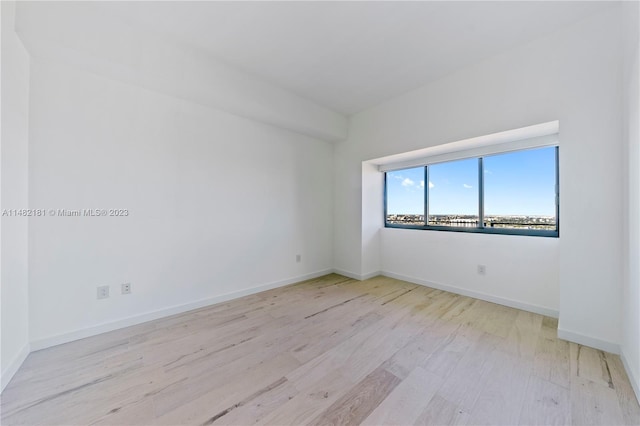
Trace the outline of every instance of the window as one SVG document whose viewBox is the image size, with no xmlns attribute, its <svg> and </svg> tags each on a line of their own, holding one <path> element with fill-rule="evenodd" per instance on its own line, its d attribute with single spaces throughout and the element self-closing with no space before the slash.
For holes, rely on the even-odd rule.
<svg viewBox="0 0 640 426">
<path fill-rule="evenodd" d="M 418 167 L 385 172 L 385 226 L 408 228 L 524 235 L 559 236 L 558 209 L 558 146 L 529 149 L 465 159 L 429 164 Z"/>
<path fill-rule="evenodd" d="M 484 158 L 484 214 L 485 226 L 494 228 L 519 229 L 556 230 L 556 149 L 551 147 L 490 156 Z"/>
<path fill-rule="evenodd" d="M 466 159 L 431 165 L 427 168 L 429 180 L 428 215 L 429 225 L 464 227 L 477 227 L 479 222 L 478 199 L 478 159 Z"/>
<path fill-rule="evenodd" d="M 387 224 L 409 225 L 413 226 L 418 225 L 425 225 L 424 207 L 425 193 L 424 189 L 425 181 L 425 167 L 419 167 L 391 172 L 386 172 L 387 204 Z"/>
</svg>

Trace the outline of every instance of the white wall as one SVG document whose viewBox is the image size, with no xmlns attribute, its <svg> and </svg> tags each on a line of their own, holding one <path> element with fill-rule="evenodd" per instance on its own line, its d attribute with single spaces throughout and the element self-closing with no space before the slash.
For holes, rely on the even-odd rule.
<svg viewBox="0 0 640 426">
<path fill-rule="evenodd" d="M 378 171 L 378 166 L 369 162 L 362 162 L 362 212 L 375 212 L 378 214 L 362 214 L 362 257 L 363 261 L 362 270 L 367 272 L 360 278 L 366 278 L 376 275 L 381 272 L 381 236 L 383 221 L 383 212 L 381 208 L 383 204 L 383 191 L 384 175 Z"/>
<path fill-rule="evenodd" d="M 558 243 L 557 239 L 518 236 L 417 231 L 387 228 L 382 230 L 382 270 L 388 275 L 418 283 L 537 312 L 557 317 L 558 305 Z M 477 275 L 477 264 L 486 265 L 486 276 Z"/>
<path fill-rule="evenodd" d="M 626 224 L 627 228 L 625 234 L 625 276 L 623 296 L 624 303 L 623 310 L 623 332 L 621 350 L 621 354 L 637 396 L 640 400 L 640 223 L 640 110 L 639 106 L 640 92 L 639 78 L 640 74 L 639 61 L 640 54 L 639 33 L 639 21 L 640 7 L 637 2 L 629 2 L 624 5 L 624 14 L 627 18 L 625 28 L 625 58 L 623 74 L 624 92 L 624 125 L 626 145 L 625 150 L 625 167 L 628 178 L 628 184 L 626 190 Z"/>
<path fill-rule="evenodd" d="M 26 209 L 28 205 L 28 133 L 29 57 L 14 31 L 14 17 L 15 3 L 2 1 L 1 6 L 1 101 L 1 145 L 0 149 L 1 165 L 0 211 L 4 209 Z M 0 276 L 1 344 L 0 356 L 1 360 L 1 390 L 5 387 L 29 352 L 28 325 L 28 219 L 21 217 L 13 217 L 3 216 L 0 220 L 0 252 L 1 272 Z"/>
<path fill-rule="evenodd" d="M 622 217 L 621 165 L 620 10 L 615 8 L 551 35 L 454 73 L 440 80 L 353 116 L 348 140 L 335 146 L 335 210 L 334 247 L 336 268 L 364 276 L 376 268 L 424 281 L 429 281 L 560 311 L 560 328 L 575 338 L 590 337 L 590 344 L 615 350 L 621 338 L 621 295 Z M 373 214 L 381 224 L 381 209 L 361 209 L 367 196 L 361 192 L 362 161 L 554 120 L 560 120 L 561 235 L 558 239 L 382 229 L 381 264 L 375 266 L 362 242 L 375 241 L 372 236 L 379 228 L 363 226 Z M 487 276 L 476 275 L 476 264 L 487 264 Z M 451 258 L 457 254 L 456 272 L 451 272 Z"/>
<path fill-rule="evenodd" d="M 289 129 L 309 136 L 335 142 L 346 138 L 347 120 L 344 116 L 281 88 L 265 82 L 241 70 L 225 64 L 203 50 L 179 41 L 168 34 L 137 26 L 125 18 L 121 5 L 116 2 L 23 2 L 18 3 L 16 17 L 16 29 L 32 56 L 65 62 L 85 71 L 96 73 L 215 108 L 258 121 Z M 126 8 L 132 14 L 145 12 L 136 8 Z"/>
<path fill-rule="evenodd" d="M 332 268 L 332 146 L 327 143 L 211 109 L 196 104 L 44 60 L 32 60 L 30 112 L 30 205 L 48 209 L 121 208 L 130 210 L 130 217 L 49 217 L 30 220 L 30 328 L 32 344 L 36 348 L 155 316 L 153 314 L 126 320 L 141 315 L 181 305 L 189 307 L 218 300 L 219 295 L 241 295 L 254 288 L 293 282 L 311 275 L 325 273 Z M 111 285 L 111 298 L 96 301 L 97 285 Z M 119 285 L 127 281 L 133 284 L 132 295 L 121 296 Z M 302 263 L 296 263 L 295 254 L 302 254 Z"/>
</svg>

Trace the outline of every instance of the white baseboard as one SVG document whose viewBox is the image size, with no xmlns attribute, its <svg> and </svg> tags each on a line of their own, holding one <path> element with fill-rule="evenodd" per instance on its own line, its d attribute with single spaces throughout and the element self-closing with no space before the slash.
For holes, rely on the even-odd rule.
<svg viewBox="0 0 640 426">
<path fill-rule="evenodd" d="M 372 278 L 378 276 L 382 275 L 382 271 L 373 271 L 375 272 L 370 272 L 362 275 L 363 278 L 362 279 L 364 280 Z"/>
<path fill-rule="evenodd" d="M 491 295 L 466 289 L 407 276 L 388 271 L 382 271 L 381 275 L 425 286 L 458 294 L 506 306 L 531 312 L 555 318 L 558 318 L 559 314 L 558 311 L 545 307 Z"/>
<path fill-rule="evenodd" d="M 603 340 L 593 337 L 571 331 L 558 327 L 558 338 L 582 345 L 587 346 L 614 354 L 620 354 L 620 348 L 619 344 Z"/>
<path fill-rule="evenodd" d="M 380 271 L 376 271 L 365 274 L 358 274 L 351 272 L 339 269 L 334 268 L 332 271 L 337 274 L 345 276 L 349 278 L 355 279 L 361 281 L 372 278 L 376 276 L 380 275 L 383 273 Z"/>
<path fill-rule="evenodd" d="M 250 288 L 224 294 L 184 304 L 174 306 L 129 317 L 118 320 L 60 334 L 31 341 L 30 343 L 31 351 L 35 351 L 62 344 L 111 331 L 165 317 L 224 302 L 241 297 L 315 278 L 331 273 L 334 269 L 327 269 L 303 275 Z"/>
<path fill-rule="evenodd" d="M 0 392 L 2 392 L 9 383 L 15 374 L 28 356 L 30 352 L 30 346 L 28 342 L 27 344 L 22 347 L 22 348 L 1 374 L 0 385 Z"/>
<path fill-rule="evenodd" d="M 630 367 L 627 361 L 624 351 L 621 351 L 620 356 L 622 362 L 635 394 L 637 400 L 640 404 L 640 377 L 636 376 L 633 371 Z"/>
</svg>

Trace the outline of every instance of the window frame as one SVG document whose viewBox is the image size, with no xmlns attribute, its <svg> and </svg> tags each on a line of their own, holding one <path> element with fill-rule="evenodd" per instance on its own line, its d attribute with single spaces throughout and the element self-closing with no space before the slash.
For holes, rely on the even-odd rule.
<svg viewBox="0 0 640 426">
<path fill-rule="evenodd" d="M 457 160 L 450 160 L 423 164 L 407 168 L 424 167 L 424 225 L 414 225 L 392 224 L 387 222 L 387 173 L 405 168 L 383 171 L 383 205 L 383 219 L 385 228 L 424 230 L 452 232 L 475 233 L 507 235 L 533 236 L 559 238 L 560 230 L 560 197 L 559 174 L 559 145 L 542 146 L 478 156 L 472 156 L 459 159 L 478 159 L 478 227 L 460 227 L 437 225 L 429 225 L 429 169 L 429 165 L 452 162 Z M 556 230 L 544 230 L 508 228 L 493 228 L 484 226 L 484 158 L 491 156 L 551 147 L 555 147 L 555 204 Z"/>
</svg>

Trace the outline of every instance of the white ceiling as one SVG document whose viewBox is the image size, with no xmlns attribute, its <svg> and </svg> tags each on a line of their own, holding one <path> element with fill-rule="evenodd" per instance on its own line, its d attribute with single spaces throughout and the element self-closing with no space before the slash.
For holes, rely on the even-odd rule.
<svg viewBox="0 0 640 426">
<path fill-rule="evenodd" d="M 129 2 L 113 4 L 121 17 L 135 24 L 171 34 L 188 43 L 201 47 L 218 59 L 338 112 L 352 114 L 441 77 L 459 68 L 559 29 L 614 4 L 606 2 L 396 2 Z"/>
<path fill-rule="evenodd" d="M 106 38 L 116 44 L 125 42 L 117 29 L 123 24 L 171 37 L 202 50 L 215 59 L 340 113 L 349 115 L 416 88 L 465 66 L 551 32 L 615 4 L 610 2 L 371 2 L 83 2 L 73 3 L 74 24 L 80 28 L 91 28 L 92 20 L 111 21 L 114 34 Z"/>
</svg>

